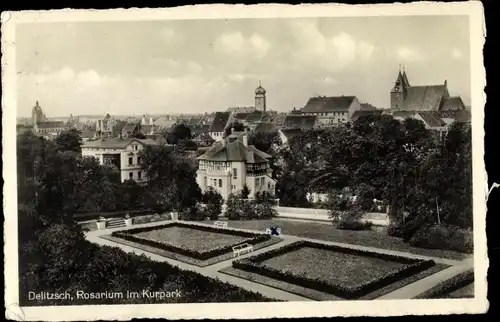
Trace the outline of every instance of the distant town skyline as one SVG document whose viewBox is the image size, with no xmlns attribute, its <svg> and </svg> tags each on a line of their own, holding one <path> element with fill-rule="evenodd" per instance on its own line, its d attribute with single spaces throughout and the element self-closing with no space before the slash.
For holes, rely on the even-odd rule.
<svg viewBox="0 0 500 322">
<path fill-rule="evenodd" d="M 304 106 L 309 97 L 319 95 L 331 96 L 352 95 L 379 108 L 389 108 L 389 94 L 396 78 L 399 66 L 404 64 L 411 85 L 438 85 L 447 80 L 450 95 L 461 95 L 466 105 L 470 105 L 470 45 L 468 16 L 403 16 L 399 17 L 375 17 L 283 19 L 173 20 L 164 21 L 41 23 L 19 25 L 16 29 L 17 108 L 19 117 L 29 117 L 37 100 L 49 118 L 83 114 L 118 114 L 122 115 L 199 113 L 221 111 L 233 106 L 253 106 L 254 92 L 260 81 L 267 92 L 267 109 L 283 112 Z"/>
</svg>

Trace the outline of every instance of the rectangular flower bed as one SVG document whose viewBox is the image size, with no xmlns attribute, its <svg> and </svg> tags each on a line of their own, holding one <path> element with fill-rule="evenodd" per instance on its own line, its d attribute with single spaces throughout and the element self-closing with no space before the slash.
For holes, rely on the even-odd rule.
<svg viewBox="0 0 500 322">
<path fill-rule="evenodd" d="M 204 260 L 227 253 L 232 251 L 232 247 L 240 243 L 257 244 L 269 240 L 271 236 L 264 234 L 258 234 L 221 228 L 181 223 L 176 222 L 158 226 L 136 228 L 124 231 L 113 232 L 112 236 L 184 255 L 197 259 Z"/>
<path fill-rule="evenodd" d="M 347 299 L 355 299 L 407 277 L 421 272 L 435 265 L 434 261 L 414 259 L 394 255 L 378 253 L 305 241 L 299 241 L 280 248 L 245 259 L 233 261 L 233 267 L 304 287 L 332 294 Z"/>
</svg>

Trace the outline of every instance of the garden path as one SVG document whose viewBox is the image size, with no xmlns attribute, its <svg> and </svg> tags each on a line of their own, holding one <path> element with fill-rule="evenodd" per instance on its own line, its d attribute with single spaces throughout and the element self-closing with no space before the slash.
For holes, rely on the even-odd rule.
<svg viewBox="0 0 500 322">
<path fill-rule="evenodd" d="M 99 237 L 108 234 L 114 231 L 130 229 L 128 226 L 123 228 L 111 229 L 91 231 L 86 233 L 86 237 L 89 241 L 97 244 L 115 247 L 119 247 L 126 252 L 133 253 L 140 255 L 143 254 L 156 261 L 165 262 L 185 270 L 193 271 L 208 277 L 215 278 L 253 292 L 257 292 L 269 297 L 279 300 L 290 301 L 310 301 L 310 299 L 303 297 L 284 291 L 219 272 L 220 269 L 230 267 L 233 259 L 226 260 L 206 267 L 199 267 L 144 251 L 125 245 L 117 243 Z M 308 241 L 358 249 L 419 259 L 429 259 L 433 260 L 437 263 L 452 265 L 451 267 L 413 283 L 381 297 L 378 299 L 407 299 L 412 298 L 434 286 L 438 283 L 472 267 L 472 257 L 463 261 L 417 255 L 410 253 L 357 245 L 313 239 L 283 234 L 279 236 L 283 239 L 283 241 L 261 249 L 259 249 L 252 253 L 241 256 L 243 258 L 272 250 L 300 240 L 306 240 Z M 139 227 L 143 227 L 154 226 L 172 222 L 171 220 L 161 221 L 134 225 L 134 228 Z M 255 230 L 228 227 L 229 229 L 241 231 L 256 232 Z M 196 225 L 211 226 L 210 224 L 196 223 Z M 189 224 L 193 222 L 185 222 Z"/>
</svg>

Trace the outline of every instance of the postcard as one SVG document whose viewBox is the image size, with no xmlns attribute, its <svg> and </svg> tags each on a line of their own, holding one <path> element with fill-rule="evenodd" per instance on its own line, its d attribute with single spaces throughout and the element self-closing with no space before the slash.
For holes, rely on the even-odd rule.
<svg viewBox="0 0 500 322">
<path fill-rule="evenodd" d="M 482 53 L 486 33 L 481 2 L 439 3 L 423 2 L 407 4 L 361 5 L 205 5 L 170 8 L 2 12 L 2 76 L 5 282 L 6 318 L 21 321 L 129 320 L 135 318 L 196 319 L 243 319 L 350 316 L 386 316 L 479 313 L 488 311 L 486 272 L 488 267 L 485 227 L 487 184 L 484 159 L 485 72 Z"/>
</svg>

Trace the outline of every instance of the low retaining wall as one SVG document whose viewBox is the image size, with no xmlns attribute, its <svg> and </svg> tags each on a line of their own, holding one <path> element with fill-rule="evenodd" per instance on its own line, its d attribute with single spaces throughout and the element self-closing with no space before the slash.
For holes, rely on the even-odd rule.
<svg viewBox="0 0 500 322">
<path fill-rule="evenodd" d="M 290 207 L 275 207 L 278 213 L 278 217 L 296 219 L 316 221 L 321 221 L 330 222 L 329 211 L 325 209 L 302 208 Z M 389 226 L 389 219 L 387 214 L 381 213 L 366 213 L 362 221 L 370 221 L 373 225 L 380 226 Z"/>
</svg>

